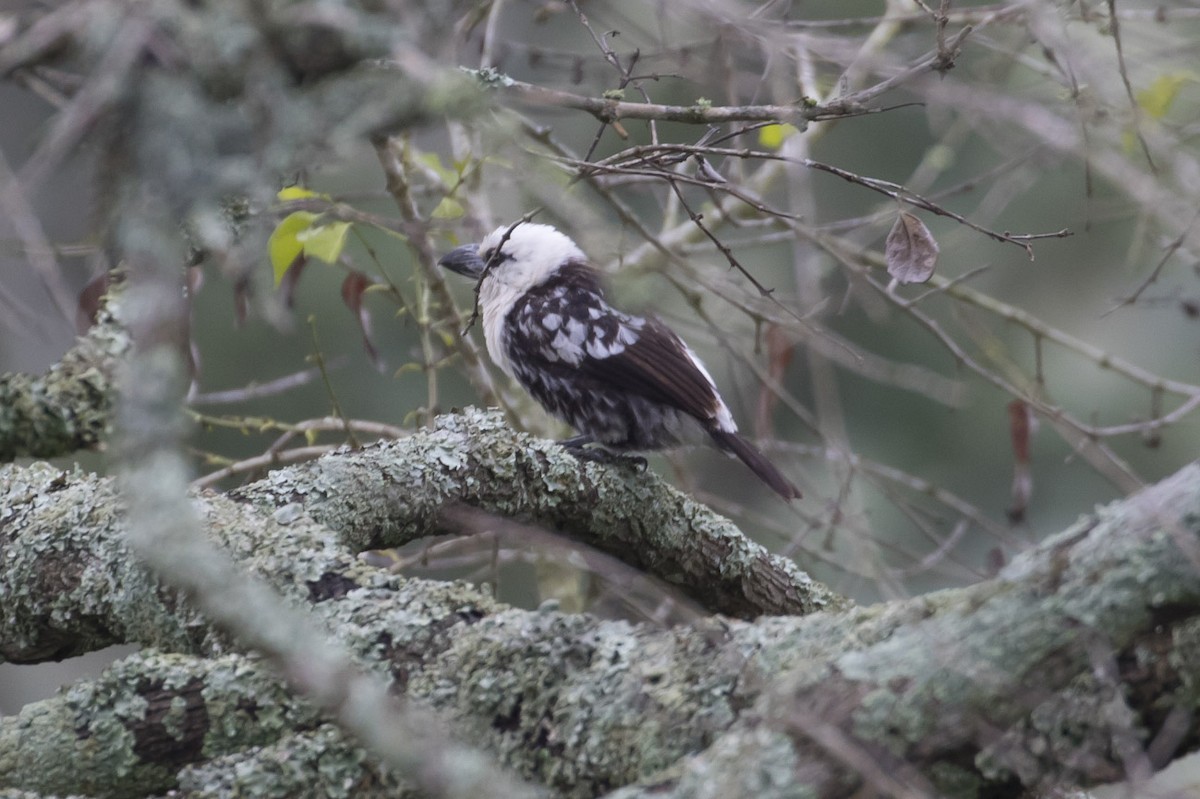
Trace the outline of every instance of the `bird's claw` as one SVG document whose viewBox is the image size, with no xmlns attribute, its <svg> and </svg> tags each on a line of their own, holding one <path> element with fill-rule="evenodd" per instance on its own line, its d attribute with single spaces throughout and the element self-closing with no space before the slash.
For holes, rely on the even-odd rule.
<svg viewBox="0 0 1200 799">
<path fill-rule="evenodd" d="M 635 471 L 639 473 L 644 473 L 648 468 L 648 461 L 644 457 L 636 455 L 616 455 L 618 461 L 629 466 Z"/>
<path fill-rule="evenodd" d="M 644 457 L 614 452 L 602 447 L 587 447 L 572 440 L 560 442 L 560 445 L 578 459 L 605 465 L 623 465 L 628 466 L 639 472 L 645 472 L 648 467 L 648 462 Z"/>
</svg>

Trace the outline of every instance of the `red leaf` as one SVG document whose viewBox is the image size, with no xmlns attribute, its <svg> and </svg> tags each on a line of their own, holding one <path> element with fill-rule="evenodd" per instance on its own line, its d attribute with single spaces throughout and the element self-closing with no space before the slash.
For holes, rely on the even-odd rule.
<svg viewBox="0 0 1200 799">
<path fill-rule="evenodd" d="M 282 277 L 278 289 L 282 294 L 287 308 L 292 309 L 294 305 L 296 288 L 307 263 L 307 258 L 302 254 L 297 256 L 295 260 Z"/>
<path fill-rule="evenodd" d="M 234 282 L 235 325 L 240 328 L 245 322 L 248 316 L 250 292 L 250 286 L 248 278 L 243 277 Z"/>
<path fill-rule="evenodd" d="M 785 373 L 793 358 L 796 347 L 795 343 L 779 325 L 771 324 L 767 326 L 765 337 L 768 361 L 768 373 L 776 384 L 782 383 Z M 769 438 L 773 436 L 772 417 L 779 398 L 770 387 L 764 384 L 760 386 L 755 424 L 756 435 L 761 438 Z"/>
<path fill-rule="evenodd" d="M 95 321 L 103 297 L 108 290 L 110 284 L 109 273 L 105 271 L 87 284 L 80 293 L 77 304 L 75 321 L 77 334 L 84 335 Z"/>
<path fill-rule="evenodd" d="M 1013 400 L 1008 406 L 1011 442 L 1014 456 L 1014 471 L 1011 492 L 1011 504 L 1007 513 L 1011 522 L 1018 523 L 1024 520 L 1032 493 L 1033 483 L 1030 465 L 1030 443 L 1035 421 L 1031 408 L 1022 400 Z"/>
<path fill-rule="evenodd" d="M 994 547 L 986 553 L 986 572 L 989 577 L 995 577 L 1007 563 L 1007 559 L 1003 550 L 998 547 Z"/>
<path fill-rule="evenodd" d="M 1008 406 L 1010 425 L 1010 433 L 1015 461 L 1020 464 L 1030 464 L 1030 441 L 1033 425 L 1032 412 L 1029 406 L 1022 400 L 1013 400 Z"/>
<path fill-rule="evenodd" d="M 375 283 L 366 275 L 353 269 L 344 280 L 341 289 L 342 298 L 345 305 L 357 317 L 363 337 L 363 348 L 376 368 L 382 372 L 384 365 L 371 339 L 371 329 L 369 312 L 363 304 L 363 293 Z"/>
</svg>

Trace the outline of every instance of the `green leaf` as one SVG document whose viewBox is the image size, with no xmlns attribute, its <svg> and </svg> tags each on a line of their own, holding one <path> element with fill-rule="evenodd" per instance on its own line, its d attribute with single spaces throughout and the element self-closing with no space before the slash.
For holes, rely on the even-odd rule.
<svg viewBox="0 0 1200 799">
<path fill-rule="evenodd" d="M 328 197 L 317 193 L 298 185 L 282 188 L 277 194 L 277 199 L 284 202 L 288 201 L 321 197 Z"/>
<path fill-rule="evenodd" d="M 1161 119 L 1168 113 L 1183 86 L 1190 81 L 1200 80 L 1200 76 L 1189 72 L 1175 72 L 1158 76 L 1149 87 L 1137 93 L 1136 98 L 1139 106 L 1152 118 Z"/>
<path fill-rule="evenodd" d="M 465 210 L 459 202 L 450 197 L 444 197 L 432 213 L 431 217 L 437 219 L 455 219 L 461 217 L 465 214 Z"/>
<path fill-rule="evenodd" d="M 347 234 L 351 223 L 347 222 L 336 222 L 325 225 L 313 226 L 297 234 L 296 239 L 303 244 L 303 251 L 306 256 L 314 257 L 331 264 L 337 261 L 344 247 Z"/>
<path fill-rule="evenodd" d="M 787 138 L 799 131 L 794 125 L 788 124 L 772 124 L 759 129 L 759 142 L 761 146 L 771 150 L 775 150 L 779 149 Z"/>
<path fill-rule="evenodd" d="M 271 233 L 268 243 L 268 249 L 276 286 L 278 287 L 284 275 L 304 250 L 304 245 L 299 239 L 300 235 L 308 231 L 318 214 L 308 212 L 294 212 L 282 220 Z"/>
<path fill-rule="evenodd" d="M 397 378 L 407 374 L 421 372 L 426 368 L 421 364 L 414 362 L 408 362 L 399 367 L 393 374 L 393 378 Z"/>
<path fill-rule="evenodd" d="M 418 156 L 418 160 L 435 171 L 444 182 L 451 186 L 455 185 L 458 181 L 460 176 L 459 172 L 455 170 L 447 168 L 442 162 L 440 156 L 434 152 L 427 152 Z"/>
</svg>

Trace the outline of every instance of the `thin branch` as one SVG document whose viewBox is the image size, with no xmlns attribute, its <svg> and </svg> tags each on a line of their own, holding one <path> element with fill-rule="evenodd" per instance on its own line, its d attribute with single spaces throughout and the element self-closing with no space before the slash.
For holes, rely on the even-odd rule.
<svg viewBox="0 0 1200 799">
<path fill-rule="evenodd" d="M 464 326 L 460 311 L 442 275 L 436 265 L 437 257 L 427 226 L 422 223 L 415 202 L 409 193 L 407 174 L 399 142 L 393 137 L 377 138 L 372 142 L 386 180 L 387 189 L 410 228 L 407 232 L 410 244 L 415 254 L 418 267 L 422 269 L 441 311 L 457 330 Z M 509 405 L 490 373 L 474 340 L 465 336 L 453 337 L 450 345 L 462 356 L 468 377 L 482 401 L 490 405 Z"/>
<path fill-rule="evenodd" d="M 1052 232 L 1018 234 L 994 231 L 979 225 L 929 199 L 893 182 L 862 176 L 844 169 L 807 158 L 796 158 L 778 153 L 747 148 L 738 149 L 676 144 L 662 145 L 644 145 L 625 149 L 595 164 L 596 168 L 611 166 L 613 171 L 631 172 L 627 160 L 635 164 L 655 161 L 656 156 L 685 158 L 693 154 L 709 155 L 790 163 L 825 172 L 893 199 L 953 220 L 997 241 L 1015 244 L 1023 249 L 1032 260 L 1033 254 L 1030 242 L 1041 239 L 1070 237 L 1072 232 L 1064 229 Z M 726 185 L 709 181 L 697 181 L 713 189 L 731 191 Z M 740 199 L 745 199 L 741 193 L 733 193 Z M 772 214 L 786 219 L 787 214 Z M 770 210 L 756 205 L 759 210 Z"/>
<path fill-rule="evenodd" d="M 187 398 L 188 405 L 203 405 L 236 404 L 252 400 L 275 396 L 310 383 L 321 375 L 321 367 L 311 367 L 262 383 L 253 382 L 241 388 L 202 393 L 194 393 Z M 347 356 L 338 356 L 328 362 L 328 369 L 336 369 L 346 362 Z"/>
<path fill-rule="evenodd" d="M 357 439 L 349 423 L 349 419 L 342 409 L 329 376 L 317 332 L 317 323 L 315 315 L 310 315 L 308 319 L 313 347 L 313 353 L 311 358 L 315 360 L 324 386 L 335 416 L 342 420 L 345 433 L 351 446 L 357 448 L 362 445 Z"/>
<path fill-rule="evenodd" d="M 1166 264 L 1177 251 L 1182 247 L 1192 230 L 1200 219 L 1200 211 L 1198 211 L 1189 224 L 1177 237 L 1168 244 L 1162 256 L 1150 273 L 1139 285 L 1135 290 L 1103 314 L 1106 316 L 1119 308 L 1136 303 L 1142 294 L 1149 286 L 1157 281 Z"/>
<path fill-rule="evenodd" d="M 73 326 L 76 318 L 76 302 L 65 282 L 52 245 L 20 181 L 10 168 L 7 160 L 0 151 L 0 207 L 19 240 L 29 261 L 43 288 L 64 321 Z"/>
<path fill-rule="evenodd" d="M 1120 31 L 1120 22 L 1116 10 L 1116 0 L 1107 0 L 1111 30 L 1118 61 L 1118 69 L 1134 118 L 1135 135 L 1152 171 L 1157 174 L 1158 170 L 1140 126 L 1140 107 L 1130 82 Z"/>
<path fill-rule="evenodd" d="M 231 476 L 261 471 L 285 465 L 313 460 L 335 449 L 337 445 L 328 444 L 303 447 L 280 451 L 273 450 L 258 456 L 238 461 L 216 471 L 192 481 L 191 486 L 195 489 L 200 490 L 213 487 L 221 481 Z"/>
<path fill-rule="evenodd" d="M 530 222 L 534 216 L 541 212 L 543 208 L 538 208 L 528 212 L 519 219 L 508 226 L 498 243 L 486 262 L 474 287 L 474 304 L 472 312 L 461 332 L 460 337 L 464 338 L 479 318 L 481 313 L 480 302 L 480 292 L 484 280 L 490 273 L 502 260 L 501 256 L 504 245 L 509 239 L 513 231 L 522 224 Z"/>
<path fill-rule="evenodd" d="M 635 103 L 609 98 L 595 98 L 509 79 L 503 89 L 520 101 L 543 106 L 555 106 L 585 111 L 603 122 L 609 123 L 621 119 L 638 119 L 710 125 L 741 121 L 795 122 L 845 116 L 846 110 L 831 115 L 801 101 L 788 105 L 715 106 L 703 104 L 680 106 L 649 103 Z"/>
</svg>

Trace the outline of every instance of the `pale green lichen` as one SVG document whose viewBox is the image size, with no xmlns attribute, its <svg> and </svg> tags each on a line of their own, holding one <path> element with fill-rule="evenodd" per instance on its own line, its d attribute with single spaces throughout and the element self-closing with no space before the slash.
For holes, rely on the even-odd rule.
<svg viewBox="0 0 1200 799">
<path fill-rule="evenodd" d="M 497 514 L 539 523 L 619 556 L 637 568 L 648 566 L 713 610 L 746 617 L 766 613 L 798 613 L 845 606 L 845 601 L 804 574 L 792 561 L 770 555 L 731 524 L 648 473 L 578 461 L 554 443 L 512 431 L 500 412 L 470 409 L 436 418 L 434 429 L 356 452 L 326 457 L 314 463 L 279 470 L 269 479 L 233 492 L 234 497 L 272 510 L 299 500 L 315 520 L 339 532 L 354 551 L 399 546 L 436 531 L 439 510 L 448 503 L 462 502 Z"/>
<path fill-rule="evenodd" d="M 19 456 L 54 457 L 93 447 L 105 438 L 110 428 L 115 390 L 112 380 L 116 365 L 131 346 L 117 307 L 117 294 L 113 291 L 101 304 L 95 323 L 58 362 L 42 375 L 0 374 L 0 462 L 10 461 Z"/>
<path fill-rule="evenodd" d="M 514 83 L 513 79 L 507 75 L 494 68 L 488 67 L 480 69 L 475 69 L 459 66 L 460 71 L 472 77 L 489 89 L 512 87 Z"/>
</svg>

